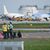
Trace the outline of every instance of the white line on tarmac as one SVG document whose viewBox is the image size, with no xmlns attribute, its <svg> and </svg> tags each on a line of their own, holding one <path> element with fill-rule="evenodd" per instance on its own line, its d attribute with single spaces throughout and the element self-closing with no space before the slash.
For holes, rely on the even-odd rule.
<svg viewBox="0 0 50 50">
<path fill-rule="evenodd" d="M 43 31 L 50 31 L 50 29 L 44 29 L 40 28 L 42 29 L 38 29 L 26 28 L 19 28 L 15 29 L 12 30 L 32 30 Z"/>
</svg>

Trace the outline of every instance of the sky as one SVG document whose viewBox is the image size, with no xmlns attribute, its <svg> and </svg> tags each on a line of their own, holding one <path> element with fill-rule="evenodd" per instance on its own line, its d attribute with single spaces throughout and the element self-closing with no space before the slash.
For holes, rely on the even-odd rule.
<svg viewBox="0 0 50 50">
<path fill-rule="evenodd" d="M 3 6 L 6 5 L 6 7 L 8 11 L 8 12 L 17 13 L 19 8 L 19 7 L 23 5 L 23 6 L 26 5 L 36 5 L 40 8 L 43 8 L 44 5 L 46 5 L 50 6 L 50 0 L 0 0 L 0 14 L 3 14 L 4 10 L 3 11 Z"/>
</svg>

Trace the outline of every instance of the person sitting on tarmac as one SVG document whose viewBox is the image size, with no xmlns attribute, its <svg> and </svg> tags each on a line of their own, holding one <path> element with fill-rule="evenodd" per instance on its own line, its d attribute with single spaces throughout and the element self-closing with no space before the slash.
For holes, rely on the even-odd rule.
<svg viewBox="0 0 50 50">
<path fill-rule="evenodd" d="M 19 29 L 17 36 L 20 38 L 22 37 L 22 35 Z"/>
</svg>

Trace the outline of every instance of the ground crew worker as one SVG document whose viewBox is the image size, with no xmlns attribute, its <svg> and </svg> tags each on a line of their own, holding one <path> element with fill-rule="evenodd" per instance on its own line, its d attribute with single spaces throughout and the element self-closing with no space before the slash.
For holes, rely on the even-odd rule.
<svg viewBox="0 0 50 50">
<path fill-rule="evenodd" d="M 9 38 L 10 29 L 9 28 L 9 23 L 7 26 L 7 37 Z"/>
<path fill-rule="evenodd" d="M 4 39 L 8 38 L 7 37 L 7 24 L 5 22 L 2 27 L 3 35 L 4 35 Z"/>
<path fill-rule="evenodd" d="M 11 21 L 9 25 L 10 33 L 10 38 L 13 38 L 13 26 Z"/>
</svg>

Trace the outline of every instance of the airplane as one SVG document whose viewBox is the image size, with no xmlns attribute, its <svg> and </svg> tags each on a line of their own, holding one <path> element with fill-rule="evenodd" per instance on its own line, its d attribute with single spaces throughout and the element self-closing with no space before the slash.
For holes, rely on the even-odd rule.
<svg viewBox="0 0 50 50">
<path fill-rule="evenodd" d="M 4 6 L 4 15 L 8 17 L 8 18 L 12 18 L 15 17 L 13 18 L 21 17 L 25 18 L 24 14 L 16 13 L 9 13 L 7 10 L 5 4 Z M 41 19 L 41 21 L 45 20 L 43 21 L 49 21 L 50 19 L 48 14 L 45 14 L 41 13 L 43 14 L 39 13 L 39 10 L 36 14 L 35 12 L 32 16 L 34 16 L 32 17 L 36 16 L 35 19 L 38 18 L 36 19 Z M 27 18 L 27 17 L 26 16 L 26 18 Z"/>
<path fill-rule="evenodd" d="M 50 21 L 50 16 L 48 14 L 44 13 L 38 13 L 40 12 L 37 13 L 32 15 L 32 18 L 40 20 L 39 19 L 41 20 L 39 21 Z"/>
<path fill-rule="evenodd" d="M 13 13 L 9 13 L 7 10 L 5 4 L 4 7 L 4 15 L 10 17 L 8 18 L 12 18 L 15 17 L 13 18 L 19 17 L 23 17 L 24 15 L 25 14 Z"/>
</svg>

